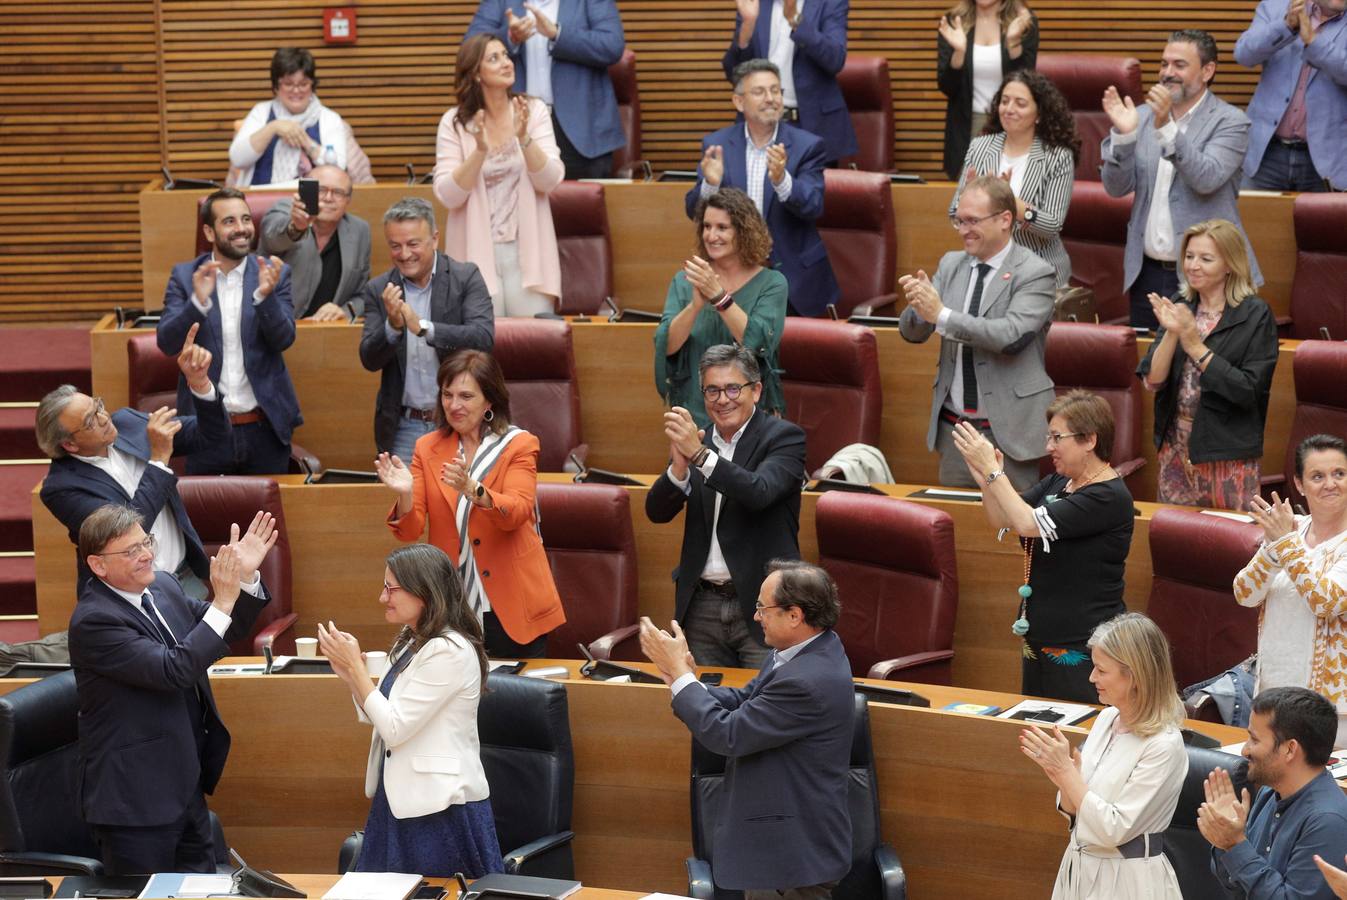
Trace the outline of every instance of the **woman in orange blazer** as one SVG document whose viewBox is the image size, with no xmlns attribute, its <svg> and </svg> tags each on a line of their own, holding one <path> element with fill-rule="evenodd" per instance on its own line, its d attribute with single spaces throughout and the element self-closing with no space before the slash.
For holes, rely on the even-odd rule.
<svg viewBox="0 0 1347 900">
<path fill-rule="evenodd" d="M 502 372 L 493 357 L 481 351 L 463 350 L 445 359 L 437 374 L 441 402 L 436 410 L 437 430 L 417 440 L 410 470 L 398 457 L 383 453 L 375 461 L 380 480 L 398 495 L 387 524 L 401 541 L 418 541 L 429 523 L 429 542 L 443 549 L 457 564 L 470 605 L 482 618 L 488 655 L 498 658 L 531 658 L 545 655 L 546 634 L 566 620 L 540 536 L 536 502 L 536 478 L 539 443 L 535 435 L 509 424 L 509 398 Z M 471 541 L 460 540 L 465 531 Z"/>
</svg>

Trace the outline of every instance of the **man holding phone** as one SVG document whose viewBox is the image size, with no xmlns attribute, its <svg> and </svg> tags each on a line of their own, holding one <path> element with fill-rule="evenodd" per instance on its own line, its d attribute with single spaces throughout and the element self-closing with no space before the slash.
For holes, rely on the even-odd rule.
<svg viewBox="0 0 1347 900">
<path fill-rule="evenodd" d="M 365 318 L 359 353 L 366 370 L 382 372 L 373 425 L 377 448 L 410 463 L 416 439 L 435 429 L 435 412 L 439 402 L 437 372 L 441 361 L 458 349 L 492 350 L 494 342 L 494 317 L 490 295 L 476 264 L 456 261 L 437 251 L 440 241 L 431 204 L 422 198 L 406 197 L 394 204 L 384 215 L 383 226 L 394 268 L 368 283 L 358 301 L 364 305 Z"/>
<path fill-rule="evenodd" d="M 260 252 L 264 255 L 276 255 L 291 266 L 292 274 L 292 293 L 297 318 L 309 318 L 321 322 L 349 322 L 364 312 L 359 294 L 370 277 L 371 234 L 368 222 L 347 212 L 353 192 L 352 180 L 344 170 L 333 164 L 314 167 L 309 178 L 299 180 L 299 191 L 291 198 L 279 201 L 263 216 Z"/>
</svg>

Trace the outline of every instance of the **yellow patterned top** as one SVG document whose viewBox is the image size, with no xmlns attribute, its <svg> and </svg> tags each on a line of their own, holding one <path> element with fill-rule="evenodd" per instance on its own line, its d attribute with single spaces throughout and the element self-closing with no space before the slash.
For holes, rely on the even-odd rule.
<svg viewBox="0 0 1347 900">
<path fill-rule="evenodd" d="M 1304 535 L 1310 524 L 1309 516 L 1296 516 L 1297 529 L 1270 545 L 1265 541 L 1248 565 L 1235 577 L 1233 590 L 1236 601 L 1245 607 L 1260 607 L 1260 656 L 1263 643 L 1262 628 L 1268 599 L 1307 604 L 1315 620 L 1309 687 L 1333 702 L 1339 714 L 1347 714 L 1347 532 L 1341 533 L 1313 548 L 1307 546 Z"/>
</svg>

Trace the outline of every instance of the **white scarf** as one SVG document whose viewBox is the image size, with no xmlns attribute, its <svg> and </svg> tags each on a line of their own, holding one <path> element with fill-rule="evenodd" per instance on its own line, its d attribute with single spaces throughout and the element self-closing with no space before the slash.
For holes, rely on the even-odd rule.
<svg viewBox="0 0 1347 900">
<path fill-rule="evenodd" d="M 275 183 L 292 180 L 300 176 L 300 157 L 303 151 L 282 140 L 277 139 L 273 153 L 271 182 Z M 296 121 L 305 131 L 318 123 L 324 107 L 315 93 L 306 108 L 299 113 L 291 113 L 279 99 L 272 99 L 271 109 L 275 119 Z"/>
</svg>

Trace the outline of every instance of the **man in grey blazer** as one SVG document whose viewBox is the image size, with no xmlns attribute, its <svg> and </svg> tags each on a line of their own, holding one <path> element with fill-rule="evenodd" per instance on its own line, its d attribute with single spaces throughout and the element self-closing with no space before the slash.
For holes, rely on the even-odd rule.
<svg viewBox="0 0 1347 900">
<path fill-rule="evenodd" d="M 1147 297 L 1151 293 L 1172 298 L 1178 288 L 1178 252 L 1186 228 L 1208 219 L 1225 219 L 1242 228 L 1237 206 L 1241 170 L 1248 145 L 1250 122 L 1244 113 L 1213 95 L 1207 87 L 1216 73 L 1217 45 L 1210 34 L 1199 29 L 1173 31 L 1162 55 L 1159 83 L 1151 87 L 1141 108 L 1109 86 L 1103 97 L 1103 107 L 1113 125 L 1102 145 L 1102 182 L 1109 195 L 1119 197 L 1134 192 L 1124 262 L 1124 288 L 1130 292 L 1130 324 L 1155 330 L 1158 324 Z M 1256 284 L 1263 283 L 1251 246 L 1248 251 Z"/>
<path fill-rule="evenodd" d="M 1004 472 L 1020 492 L 1038 482 L 1038 460 L 1044 451 L 1047 407 L 1054 397 L 1054 386 L 1044 367 L 1045 340 L 1054 307 L 1055 274 L 1052 266 L 1011 239 L 1016 210 L 1015 195 L 1007 182 L 995 176 L 982 176 L 967 182 L 951 221 L 963 239 L 965 250 L 946 253 L 932 281 L 923 270 L 900 278 L 908 303 L 899 320 L 903 338 L 919 344 L 938 332 L 942 338 L 926 446 L 940 453 L 939 482 L 947 486 L 978 487 L 952 442 L 953 424 L 966 419 L 987 435 L 1004 454 Z"/>
<path fill-rule="evenodd" d="M 359 293 L 370 278 L 371 237 L 369 225 L 362 219 L 346 212 L 352 195 L 352 182 L 348 174 L 338 166 L 324 165 L 313 168 L 309 176 L 319 181 L 319 212 L 314 217 L 309 215 L 298 195 L 278 201 L 263 217 L 260 241 L 262 255 L 277 255 L 291 267 L 293 300 L 296 318 L 311 318 L 317 321 L 347 322 L 364 313 Z"/>
</svg>

